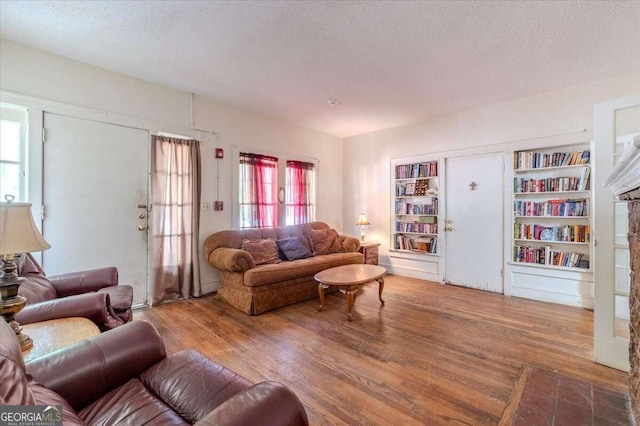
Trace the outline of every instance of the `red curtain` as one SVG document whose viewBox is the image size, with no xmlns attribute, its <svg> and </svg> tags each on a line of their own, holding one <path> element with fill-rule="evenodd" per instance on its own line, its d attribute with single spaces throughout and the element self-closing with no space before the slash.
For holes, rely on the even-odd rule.
<svg viewBox="0 0 640 426">
<path fill-rule="evenodd" d="M 287 181 L 286 210 L 287 225 L 307 223 L 315 219 L 314 201 L 315 181 L 315 164 L 307 162 L 289 160 L 286 164 Z"/>
<path fill-rule="evenodd" d="M 240 153 L 240 228 L 266 228 L 278 226 L 277 215 L 277 170 L 278 158 L 269 156 L 249 153 Z"/>
</svg>

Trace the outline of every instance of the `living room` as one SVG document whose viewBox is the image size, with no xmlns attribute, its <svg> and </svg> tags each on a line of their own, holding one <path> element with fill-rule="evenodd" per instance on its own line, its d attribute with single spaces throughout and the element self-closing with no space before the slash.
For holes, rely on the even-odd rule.
<svg viewBox="0 0 640 426">
<path fill-rule="evenodd" d="M 183 84 L 162 83 L 162 78 L 155 77 L 152 70 L 173 58 L 162 56 L 162 52 L 150 52 L 158 58 L 152 63 L 137 64 L 137 74 L 148 78 L 137 78 L 112 70 L 120 68 L 117 63 L 100 57 L 99 48 L 94 49 L 94 55 L 83 60 L 74 60 L 72 52 L 66 52 L 52 45 L 47 49 L 44 41 L 30 40 L 28 30 L 38 15 L 33 11 L 30 19 L 7 22 L 5 16 L 26 16 L 22 15 L 8 15 L 10 5 L 22 2 L 3 2 L 2 38 L 0 42 L 0 86 L 2 102 L 29 108 L 29 156 L 28 193 L 24 200 L 33 204 L 33 212 L 40 212 L 43 200 L 48 197 L 46 185 L 39 184 L 47 172 L 46 167 L 32 166 L 45 163 L 45 149 L 39 139 L 43 128 L 50 128 L 46 122 L 53 122 L 59 117 L 70 117 L 144 129 L 151 134 L 167 133 L 192 137 L 199 140 L 202 154 L 201 177 L 201 201 L 210 205 L 200 211 L 199 240 L 201 247 L 207 237 L 217 232 L 236 228 L 237 185 L 234 181 L 237 166 L 236 155 L 243 148 L 251 148 L 264 153 L 288 155 L 302 160 L 311 159 L 318 164 L 316 212 L 315 219 L 324 222 L 342 234 L 358 237 L 362 229 L 355 223 L 361 213 L 366 213 L 369 223 L 365 228 L 366 236 L 365 241 L 379 243 L 379 264 L 387 269 L 390 275 L 384 292 L 390 294 L 384 309 L 378 310 L 374 285 L 367 287 L 355 306 L 355 323 L 365 328 L 372 340 L 376 327 L 383 327 L 385 313 L 389 311 L 389 300 L 396 304 L 405 298 L 413 303 L 412 293 L 446 303 L 448 299 L 468 298 L 470 310 L 474 300 L 482 300 L 486 297 L 504 297 L 493 294 L 481 293 L 476 297 L 477 290 L 459 289 L 463 293 L 445 293 L 438 295 L 433 292 L 440 288 L 449 290 L 452 286 L 438 286 L 426 290 L 417 285 L 425 280 L 432 282 L 452 281 L 453 269 L 467 270 L 480 274 L 476 267 L 456 268 L 446 262 L 459 262 L 452 257 L 429 257 L 427 261 L 412 254 L 404 255 L 396 251 L 392 245 L 394 231 L 393 208 L 393 167 L 398 164 L 437 160 L 443 170 L 449 158 L 479 158 L 498 153 L 506 168 L 510 168 L 514 152 L 561 147 L 567 147 L 566 152 L 572 151 L 575 146 L 589 146 L 595 135 L 594 106 L 614 99 L 625 98 L 640 93 L 640 78 L 637 72 L 638 62 L 634 55 L 607 56 L 604 46 L 591 52 L 588 42 L 579 45 L 585 50 L 566 55 L 567 60 L 537 68 L 525 61 L 532 71 L 514 76 L 507 67 L 501 78 L 517 86 L 518 81 L 532 81 L 542 69 L 547 80 L 540 77 L 539 85 L 532 84 L 520 89 L 518 96 L 509 96 L 500 92 L 494 84 L 489 91 L 480 84 L 471 86 L 472 79 L 459 82 L 459 92 L 474 91 L 478 98 L 454 105 L 448 105 L 448 110 L 430 110 L 426 101 L 421 114 L 416 114 L 402 124 L 374 126 L 377 117 L 380 123 L 390 122 L 394 112 L 386 110 L 383 105 L 371 104 L 372 110 L 353 111 L 355 102 L 339 92 L 357 84 L 358 73 L 366 70 L 350 67 L 344 81 L 335 83 L 335 87 L 326 89 L 323 98 L 313 100 L 324 108 L 315 115 L 316 123 L 335 123 L 333 128 L 316 129 L 308 122 L 287 120 L 280 109 L 251 111 L 206 95 L 188 82 L 190 77 L 204 70 L 183 70 Z M 310 329 L 295 338 L 311 338 L 318 300 L 313 300 L 254 317 L 247 316 L 213 300 L 209 294 L 216 291 L 220 284 L 220 273 L 209 264 L 202 249 L 199 257 L 201 293 L 205 296 L 200 299 L 212 307 L 210 318 L 200 317 L 204 305 L 194 305 L 194 301 L 182 302 L 134 311 L 134 319 L 154 319 L 156 312 L 167 312 L 168 317 L 156 317 L 157 325 L 163 332 L 169 352 L 180 350 L 182 345 L 213 351 L 211 342 L 203 343 L 177 335 L 190 326 L 172 329 L 170 318 L 181 318 L 180 303 L 188 303 L 187 316 L 197 312 L 195 324 L 206 324 L 222 336 L 218 342 L 228 344 L 226 358 L 218 360 L 224 365 L 241 356 L 240 347 L 247 348 L 240 341 L 234 349 L 230 330 L 236 330 L 241 337 L 253 329 L 259 334 L 251 335 L 254 339 L 265 330 L 273 331 L 277 336 L 284 321 L 305 323 Z M 512 174 L 505 174 L 500 170 L 502 189 L 500 201 L 502 209 L 497 232 L 500 257 L 495 272 L 503 276 L 498 293 L 504 294 L 505 299 L 524 304 L 551 322 L 558 320 L 550 328 L 572 327 L 584 321 L 590 324 L 581 333 L 580 340 L 592 333 L 593 313 L 585 309 L 592 317 L 583 317 L 583 307 L 594 309 L 594 284 L 598 278 L 575 277 L 565 270 L 553 279 L 565 279 L 565 293 L 548 292 L 536 298 L 532 289 L 517 285 L 514 277 L 518 267 L 509 263 L 513 246 L 511 236 L 513 228 L 510 220 L 512 201 Z M 636 52 L 637 43 L 632 23 L 634 14 L 624 10 L 626 6 L 633 12 L 637 12 L 637 5 L 614 1 L 615 6 L 605 6 L 597 2 L 592 7 L 612 8 L 596 13 L 585 5 L 576 5 L 575 13 L 585 7 L 585 22 L 571 25 L 593 28 L 587 32 L 592 38 L 596 23 L 588 20 L 601 12 L 609 18 L 604 19 L 606 32 L 617 34 L 626 43 L 622 52 Z M 606 370 L 602 367 L 587 367 L 591 349 L 584 350 L 585 341 L 581 340 L 569 351 L 580 351 L 575 347 L 582 347 L 581 360 L 572 367 L 559 363 L 556 368 L 575 378 L 577 368 L 588 369 L 600 386 L 608 382 Z M 256 380 L 256 371 L 261 367 L 267 367 L 261 378 L 284 381 L 293 373 L 283 371 L 271 363 L 264 366 L 251 366 L 254 361 L 247 359 L 237 359 L 234 368 Z M 586 67 L 592 59 L 595 63 L 607 62 L 609 66 L 582 74 L 581 78 L 571 79 L 565 73 L 563 81 L 550 79 L 549 74 L 559 73 L 564 69 L 575 70 Z M 489 56 L 502 54 L 502 44 L 473 55 L 459 66 L 481 68 Z M 482 420 L 482 414 L 475 418 L 475 423 L 493 423 L 508 406 L 508 397 L 503 394 L 496 398 L 502 401 L 488 410 L 495 414 Z M 47 251 L 43 256 L 45 269 L 49 275 L 80 269 L 85 265 L 74 264 L 73 256 L 64 264 L 51 266 L 47 265 Z M 322 424 L 322 412 L 315 401 L 310 390 L 308 395 L 301 398 L 308 410 L 313 424 Z M 110 240 L 111 229 L 95 229 L 88 244 L 108 245 L 118 247 L 118 242 Z M 126 41 L 118 37 L 110 48 L 121 51 L 120 60 L 124 62 L 137 55 L 146 56 L 144 52 L 127 49 Z M 314 331 L 320 333 L 330 333 L 326 326 L 332 325 L 339 329 L 344 326 L 344 310 Z M 372 414 L 362 416 L 362 423 L 373 423 L 376 415 L 381 415 L 380 423 L 394 422 L 393 415 L 384 415 L 372 407 Z M 145 286 L 134 288 L 134 302 L 147 305 L 149 298 Z M 320 314 L 327 315 L 346 303 L 335 295 L 328 298 L 334 303 Z M 471 247 L 484 247 L 484 239 L 473 234 L 463 236 Z M 460 417 L 440 413 L 433 419 L 433 423 L 442 423 L 447 419 L 471 419 L 464 414 Z M 344 404 L 337 409 L 342 413 L 361 395 L 346 394 Z M 610 369 L 614 387 L 619 391 L 623 383 L 622 374 Z M 358 416 L 348 419 L 338 416 L 326 423 L 358 423 Z M 267 55 L 275 52 L 261 52 L 255 46 L 249 52 L 267 63 Z M 506 65 L 522 55 L 516 51 L 496 62 Z M 242 105 L 242 99 L 255 96 L 248 91 L 234 94 L 237 105 Z M 265 86 L 269 86 L 269 78 L 279 70 L 275 65 L 261 80 Z M 429 74 L 429 79 L 447 79 L 447 74 L 444 70 Z M 402 316 L 402 312 L 394 312 L 387 322 L 396 324 Z M 424 411 L 413 419 L 417 423 L 425 423 L 429 420 Z M 64 16 L 69 10 L 54 7 L 47 12 Z M 120 282 L 127 282 L 127 266 L 120 269 Z M 407 403 L 400 424 L 411 420 Z M 499 311 L 501 302 L 496 305 L 481 310 L 486 316 L 492 310 Z M 535 12 L 544 21 L 545 13 L 553 12 L 543 7 Z M 475 176 L 479 193 L 485 183 L 480 176 Z M 619 28 L 612 28 L 613 17 L 623 20 Z M 281 102 L 293 102 L 296 98 L 286 93 Z M 413 330 L 408 338 L 419 339 L 420 330 Z M 222 211 L 214 210 L 214 201 L 222 201 Z M 215 158 L 215 149 L 222 149 L 223 158 Z M 286 360 L 286 349 L 274 355 Z M 450 26 L 463 25 L 450 17 Z M 587 281 L 587 290 L 574 283 Z M 332 344 L 346 344 L 337 336 Z M 244 79 L 259 78 L 253 74 L 243 75 Z M 444 218 L 442 214 L 439 220 L 444 234 Z M 49 231 L 45 222 L 43 233 L 46 239 Z M 19 21 L 25 26 L 18 31 L 15 26 Z M 335 405 L 335 401 L 320 398 L 325 403 Z M 290 79 L 302 79 L 290 70 L 285 71 L 293 73 Z M 143 169 L 149 158 L 140 158 Z M 216 315 L 227 318 L 216 324 Z M 263 351 L 278 350 L 269 344 Z M 80 43 L 72 35 L 67 42 Z M 333 99 L 338 101 L 333 107 L 326 102 Z M 601 183 L 608 177 L 599 171 Z M 83 238 L 84 232 L 78 232 L 73 238 Z M 295 43 L 290 50 L 305 48 Z M 451 393 L 462 392 L 461 388 L 454 387 Z M 61 37 L 66 33 L 63 29 L 55 33 Z M 571 317 L 568 323 L 562 322 L 565 315 Z M 372 349 L 362 345 L 363 354 Z M 557 300 L 544 299 L 551 293 Z M 540 51 L 532 50 L 531 54 L 541 55 L 542 47 Z M 516 320 L 512 312 L 504 317 Z M 297 384 L 294 389 L 299 392 L 303 385 Z M 397 398 L 413 398 L 411 393 Z M 219 83 L 212 79 L 208 85 L 213 86 Z M 625 38 L 619 34 L 626 31 L 630 34 Z M 435 91 L 431 95 L 449 96 Z M 508 298 L 512 296 L 528 297 L 526 299 Z M 251 18 L 260 22 L 259 18 L 250 13 Z M 455 324 L 461 326 L 463 315 Z M 226 324 L 229 328 L 225 330 L 218 324 Z M 481 328 L 473 329 L 475 333 L 483 332 Z M 592 161 L 600 168 L 597 157 Z M 387 348 L 388 355 L 396 349 Z M 407 99 L 406 103 L 414 103 L 414 99 Z M 358 334 L 356 329 L 346 334 Z M 400 29 L 390 28 L 391 34 Z M 594 59 L 588 56 L 589 51 L 594 54 Z M 465 14 L 463 19 L 474 20 Z M 455 231 L 458 223 L 454 222 L 452 226 Z M 558 312 L 558 318 L 554 318 L 553 312 Z M 440 191 L 445 194 L 445 188 L 441 186 Z M 367 320 L 377 321 L 367 325 Z M 394 285 L 405 290 L 393 289 Z M 589 347 L 594 341 L 586 341 Z M 464 180 L 465 187 L 471 183 Z M 398 277 L 407 277 L 406 282 Z M 342 359 L 337 364 L 349 361 Z M 389 393 L 396 391 L 391 386 Z M 52 242 L 52 253 L 56 248 Z M 522 304 L 517 309 L 525 309 Z M 395 340 L 394 345 L 402 344 Z M 554 40 L 551 36 L 546 42 Z M 376 53 L 367 51 L 367 55 Z M 229 324 L 229 318 L 235 321 Z M 395 383 L 388 377 L 389 383 Z M 298 379 L 291 382 L 299 383 Z"/>
</svg>

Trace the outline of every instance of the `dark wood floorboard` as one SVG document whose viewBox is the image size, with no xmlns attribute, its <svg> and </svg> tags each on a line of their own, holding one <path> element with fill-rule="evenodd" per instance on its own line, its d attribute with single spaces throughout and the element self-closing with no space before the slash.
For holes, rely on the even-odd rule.
<svg viewBox="0 0 640 426">
<path fill-rule="evenodd" d="M 152 322 L 162 334 L 169 353 L 188 348 L 197 349 L 212 359 L 253 381 L 277 380 L 292 388 L 303 402 L 312 425 L 497 424 L 511 418 L 526 379 L 522 374 L 532 368 L 544 369 L 621 392 L 627 392 L 627 374 L 592 362 L 593 311 L 515 298 L 396 276 L 387 276 L 384 293 L 385 307 L 379 304 L 376 284 L 369 285 L 358 294 L 352 322 L 347 322 L 345 297 L 341 294 L 327 295 L 324 311 L 318 312 L 318 300 L 309 300 L 252 318 L 209 296 L 134 311 L 134 319 Z"/>
</svg>

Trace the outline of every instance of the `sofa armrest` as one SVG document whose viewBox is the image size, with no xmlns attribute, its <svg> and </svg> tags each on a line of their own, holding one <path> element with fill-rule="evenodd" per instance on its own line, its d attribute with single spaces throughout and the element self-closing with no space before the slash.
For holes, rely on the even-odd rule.
<svg viewBox="0 0 640 426">
<path fill-rule="evenodd" d="M 142 321 L 134 321 L 110 331 L 93 337 L 26 363 L 26 370 L 36 381 L 65 398 L 75 410 L 80 410 L 107 393 L 130 380 L 166 357 L 165 347 L 159 334 L 152 324 Z"/>
<path fill-rule="evenodd" d="M 56 290 L 59 297 L 63 297 L 90 292 L 94 292 L 102 288 L 110 286 L 114 286 L 118 284 L 118 272 L 116 267 L 106 267 L 97 269 L 82 271 L 47 277 Z"/>
<path fill-rule="evenodd" d="M 72 317 L 81 317 L 89 319 L 93 322 L 103 331 L 117 327 L 125 323 L 114 312 L 110 302 L 110 296 L 106 293 L 88 293 L 36 303 L 26 305 L 23 310 L 16 314 L 16 320 L 20 323 L 25 324 L 56 319 Z"/>
<path fill-rule="evenodd" d="M 214 267 L 220 270 L 232 272 L 244 272 L 255 267 L 255 262 L 252 256 L 247 251 L 239 249 L 221 247 L 214 250 L 209 254 L 208 261 Z"/>
<path fill-rule="evenodd" d="M 351 236 L 339 235 L 340 240 L 342 244 L 344 252 L 356 252 L 359 250 L 360 246 L 360 240 Z"/>
<path fill-rule="evenodd" d="M 292 426 L 301 425 L 308 425 L 308 419 L 303 405 L 294 393 L 282 384 L 275 382 L 261 382 L 233 396 L 213 410 L 194 425 L 201 426 L 233 426 L 254 425 L 258 424 L 262 426 L 279 425 L 287 425 Z"/>
</svg>

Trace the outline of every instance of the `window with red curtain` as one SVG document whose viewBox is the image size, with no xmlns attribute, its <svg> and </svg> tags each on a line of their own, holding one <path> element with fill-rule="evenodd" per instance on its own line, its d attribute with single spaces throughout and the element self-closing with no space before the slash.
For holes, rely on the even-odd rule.
<svg viewBox="0 0 640 426">
<path fill-rule="evenodd" d="M 277 182 L 278 158 L 259 154 L 245 153 L 240 153 L 239 176 L 240 228 L 269 228 L 278 226 L 277 193 Z"/>
<path fill-rule="evenodd" d="M 292 225 L 310 222 L 315 220 L 315 163 L 288 160 L 286 164 L 286 225 Z"/>
</svg>

